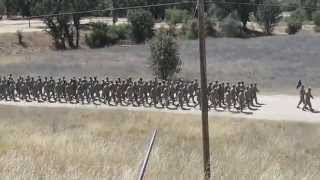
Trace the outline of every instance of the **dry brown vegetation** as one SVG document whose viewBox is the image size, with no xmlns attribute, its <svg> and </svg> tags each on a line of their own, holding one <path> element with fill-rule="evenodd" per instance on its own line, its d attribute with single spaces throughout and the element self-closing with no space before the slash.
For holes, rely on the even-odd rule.
<svg viewBox="0 0 320 180">
<path fill-rule="evenodd" d="M 137 179 L 137 173 L 148 141 L 154 128 L 158 128 L 159 132 L 147 171 L 146 179 L 174 179 L 189 180 L 201 179 L 202 166 L 201 141 L 201 124 L 198 115 L 179 113 L 142 112 L 121 110 L 102 110 L 74 108 L 40 108 L 5 106 L 0 107 L 0 179 L 67 179 L 126 179 Z M 252 179 L 278 180 L 283 179 L 297 179 L 316 180 L 320 178 L 319 168 L 320 164 L 320 125 L 316 124 L 260 121 L 261 120 L 251 121 L 242 119 L 218 118 L 211 116 L 210 121 L 211 149 L 213 170 L 215 179 L 241 179 L 245 180 Z"/>
</svg>

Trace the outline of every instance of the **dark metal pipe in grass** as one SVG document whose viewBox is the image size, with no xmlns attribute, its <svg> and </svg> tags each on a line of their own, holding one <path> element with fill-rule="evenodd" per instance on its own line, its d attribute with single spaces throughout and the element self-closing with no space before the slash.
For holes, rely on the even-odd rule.
<svg viewBox="0 0 320 180">
<path fill-rule="evenodd" d="M 147 152 L 141 168 L 139 175 L 139 180 L 143 180 L 146 169 L 149 159 L 154 143 L 156 135 L 157 135 L 158 130 L 156 128 L 153 133 L 153 135 L 149 144 Z"/>
</svg>

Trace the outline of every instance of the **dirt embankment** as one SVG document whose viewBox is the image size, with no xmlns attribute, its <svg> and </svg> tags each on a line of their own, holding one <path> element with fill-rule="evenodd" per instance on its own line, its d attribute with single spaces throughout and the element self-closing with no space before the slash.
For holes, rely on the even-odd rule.
<svg viewBox="0 0 320 180">
<path fill-rule="evenodd" d="M 43 52 L 52 48 L 51 47 L 52 42 L 50 36 L 44 32 L 32 32 L 30 33 L 22 32 L 22 37 L 23 44 L 20 44 L 18 38 L 17 33 L 6 33 L 0 34 L 0 56 L 5 56 L 26 55 L 31 53 L 42 52 Z"/>
</svg>

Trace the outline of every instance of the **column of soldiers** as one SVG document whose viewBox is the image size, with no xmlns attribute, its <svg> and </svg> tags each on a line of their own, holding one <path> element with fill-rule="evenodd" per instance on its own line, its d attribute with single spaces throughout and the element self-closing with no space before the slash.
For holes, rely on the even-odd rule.
<svg viewBox="0 0 320 180">
<path fill-rule="evenodd" d="M 115 80 L 111 80 L 107 77 L 100 82 L 97 77 L 85 77 L 76 79 L 75 77 L 69 80 L 64 77 L 57 79 L 44 77 L 44 80 L 40 77 L 35 78 L 28 76 L 25 78 L 20 76 L 16 79 L 11 75 L 0 77 L 0 101 L 25 101 L 30 102 L 34 101 L 41 102 L 79 103 L 86 104 L 84 103 L 106 104 L 113 106 L 121 105 L 122 106 L 135 106 L 156 107 L 172 109 L 180 108 L 184 110 L 200 106 L 200 91 L 199 84 L 197 80 L 192 81 L 176 80 L 161 81 L 156 78 L 147 82 L 142 79 L 135 81 L 130 78 L 126 79 L 119 78 Z M 208 96 L 210 108 L 236 109 L 238 111 L 242 111 L 246 108 L 250 109 L 254 106 L 259 105 L 257 97 L 258 89 L 257 84 L 253 84 L 245 85 L 244 81 L 233 85 L 229 83 L 219 82 L 217 81 L 208 85 Z"/>
</svg>

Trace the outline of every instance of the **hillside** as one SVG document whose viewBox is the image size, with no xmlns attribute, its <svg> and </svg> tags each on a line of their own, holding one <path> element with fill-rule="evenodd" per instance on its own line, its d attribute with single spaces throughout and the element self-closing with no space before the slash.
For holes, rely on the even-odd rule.
<svg viewBox="0 0 320 180">
<path fill-rule="evenodd" d="M 211 81 L 217 80 L 234 81 L 242 80 L 258 82 L 264 92 L 275 93 L 296 93 L 294 87 L 298 79 L 303 80 L 307 86 L 311 86 L 315 89 L 320 88 L 320 74 L 318 73 L 320 66 L 320 40 L 319 35 L 304 32 L 293 36 L 284 35 L 282 36 L 274 36 L 246 39 L 222 38 L 209 38 L 207 41 L 207 56 L 208 78 Z M 53 76 L 57 77 L 63 75 L 67 77 L 89 75 L 96 75 L 100 77 L 108 76 L 112 78 L 116 78 L 121 77 L 125 78 L 130 77 L 137 78 L 142 77 L 148 79 L 152 78 L 153 74 L 148 67 L 148 62 L 149 52 L 148 45 L 137 45 L 126 47 L 115 46 L 99 49 L 88 49 L 83 43 L 82 48 L 78 50 L 56 51 L 49 48 L 50 38 L 39 31 L 38 33 L 25 34 L 26 48 L 17 44 L 17 37 L 13 34 L 0 36 L 0 72 L 3 74 L 13 73 L 14 75 Z M 178 76 L 188 79 L 199 78 L 198 42 L 190 40 L 182 40 L 179 42 L 181 56 L 183 63 L 182 71 Z M 318 92 L 314 89 L 314 93 Z"/>
</svg>

